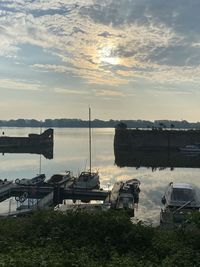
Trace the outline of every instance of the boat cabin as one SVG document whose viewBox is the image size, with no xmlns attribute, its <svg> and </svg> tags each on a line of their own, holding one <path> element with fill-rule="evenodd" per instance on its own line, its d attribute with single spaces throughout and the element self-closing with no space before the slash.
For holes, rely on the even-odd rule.
<svg viewBox="0 0 200 267">
<path fill-rule="evenodd" d="M 100 188 L 100 184 L 98 172 L 91 172 L 87 171 L 85 172 L 81 172 L 81 173 L 78 177 L 74 179 L 73 184 L 71 186 L 72 188 L 81 189 L 86 189 L 90 190 L 94 189 L 98 189 Z"/>
<path fill-rule="evenodd" d="M 86 182 L 87 182 L 92 179 L 96 177 L 98 174 L 97 173 L 87 172 L 81 172 L 81 174 L 79 176 L 79 181 Z"/>
</svg>

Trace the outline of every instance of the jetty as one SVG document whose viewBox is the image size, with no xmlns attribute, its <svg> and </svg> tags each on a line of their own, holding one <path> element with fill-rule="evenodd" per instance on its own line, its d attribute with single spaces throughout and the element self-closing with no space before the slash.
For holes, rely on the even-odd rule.
<svg viewBox="0 0 200 267">
<path fill-rule="evenodd" d="M 32 210 L 39 209 L 43 209 L 57 206 L 58 204 L 62 204 L 64 200 L 70 199 L 76 201 L 74 200 L 79 200 L 84 202 L 88 202 L 91 200 L 100 200 L 104 201 L 108 195 L 109 195 L 110 191 L 100 190 L 80 190 L 69 188 L 69 184 L 66 183 L 61 185 L 50 185 L 47 183 L 40 185 L 26 185 L 28 186 L 17 184 L 15 182 L 11 182 L 7 185 L 0 187 L 0 203 L 14 196 L 16 201 L 22 204 L 28 199 L 33 199 L 38 200 L 36 205 L 31 206 L 28 210 L 28 214 Z M 21 212 L 16 211 L 15 215 L 18 214 L 22 214 L 26 213 L 25 210 Z M 12 215 L 9 213 L 7 213 L 7 216 Z"/>
<path fill-rule="evenodd" d="M 122 127 L 117 127 L 115 130 L 114 143 L 114 147 L 115 151 L 120 150 L 129 151 L 138 150 L 142 151 L 154 150 L 161 151 L 176 150 L 187 145 L 195 144 L 196 143 L 200 143 L 200 130 L 183 130 L 161 129 L 163 128 L 155 129 L 130 129 Z"/>
<path fill-rule="evenodd" d="M 42 133 L 40 134 L 30 134 L 26 137 L 19 137 L 7 136 L 3 135 L 5 134 L 3 131 L 3 134 L 0 138 L 0 153 L 4 154 L 8 153 L 12 153 L 22 154 L 26 153 L 31 154 L 38 154 L 42 155 L 46 158 L 48 159 L 52 159 L 53 157 L 54 134 L 54 133 L 53 129 L 49 128 Z"/>
<path fill-rule="evenodd" d="M 72 200 L 74 203 L 78 200 L 84 203 L 88 203 L 92 200 L 99 200 L 108 207 L 108 203 L 111 208 L 118 209 L 117 205 L 118 205 L 120 197 L 120 188 L 122 188 L 122 184 L 126 184 L 123 182 L 116 182 L 113 187 L 111 191 L 102 189 L 98 190 L 97 189 L 89 190 L 85 188 L 84 189 L 72 188 L 71 185 L 72 181 L 70 180 L 60 185 L 44 183 L 39 185 L 20 185 L 20 183 L 10 182 L 6 182 L 6 184 L 0 188 L 0 203 L 14 196 L 16 201 L 22 206 L 14 212 L 10 212 L 0 215 L 1 216 L 20 216 L 32 212 L 37 209 L 54 208 L 66 200 Z M 24 204 L 26 200 L 31 200 L 37 200 L 35 204 L 32 205 L 27 208 Z M 125 199 L 130 198 L 130 191 L 128 197 L 127 193 L 123 199 L 123 204 Z M 132 199 L 134 199 L 134 195 L 131 195 Z M 132 211 L 135 207 L 131 207 Z"/>
<path fill-rule="evenodd" d="M 42 133 L 40 134 L 30 134 L 26 137 L 18 137 L 6 136 L 5 137 L 4 132 L 2 136 L 0 136 L 0 147 L 1 151 L 7 150 L 5 149 L 20 149 L 27 148 L 25 149 L 39 147 L 41 148 L 47 146 L 53 146 L 53 129 L 49 128 Z"/>
</svg>

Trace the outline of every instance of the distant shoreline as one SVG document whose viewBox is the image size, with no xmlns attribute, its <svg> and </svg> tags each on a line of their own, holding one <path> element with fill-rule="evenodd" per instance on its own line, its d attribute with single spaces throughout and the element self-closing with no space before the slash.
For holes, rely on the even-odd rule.
<svg viewBox="0 0 200 267">
<path fill-rule="evenodd" d="M 151 129 L 155 128 L 170 129 L 200 129 L 200 122 L 189 122 L 185 120 L 178 121 L 172 120 L 157 120 L 153 121 L 143 120 L 109 120 L 107 121 L 95 119 L 91 121 L 91 126 L 94 128 L 115 128 L 118 124 L 123 122 L 128 128 L 132 128 Z M 43 121 L 32 119 L 18 119 L 14 120 L 12 119 L 10 120 L 0 120 L 0 127 L 23 127 L 52 128 L 50 127 L 57 128 L 88 128 L 88 121 L 79 119 L 46 119 Z"/>
</svg>

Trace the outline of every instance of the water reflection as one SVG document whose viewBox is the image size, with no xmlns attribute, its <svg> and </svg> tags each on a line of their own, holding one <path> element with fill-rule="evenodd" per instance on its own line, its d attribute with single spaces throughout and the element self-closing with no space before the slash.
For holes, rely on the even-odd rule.
<svg viewBox="0 0 200 267">
<path fill-rule="evenodd" d="M 43 147 L 23 147 L 9 148 L 11 147 L 4 148 L 0 147 L 0 154 L 1 152 L 3 156 L 8 153 L 15 154 L 37 154 L 42 155 L 47 159 L 53 159 L 53 146 L 47 146 Z"/>
<path fill-rule="evenodd" d="M 93 170 L 99 170 L 101 187 L 105 189 L 112 188 L 112 185 L 117 181 L 135 178 L 140 180 L 141 184 L 141 189 L 139 207 L 136 213 L 136 217 L 141 220 L 146 220 L 158 223 L 161 206 L 161 199 L 166 187 L 171 181 L 178 182 L 190 182 L 196 185 L 200 188 L 200 168 L 193 168 L 192 165 L 200 167 L 200 157 L 194 159 L 193 156 L 189 157 L 185 161 L 188 167 L 181 167 L 180 155 L 175 156 L 180 167 L 178 168 L 173 164 L 167 164 L 171 167 L 176 167 L 172 172 L 169 167 L 161 171 L 156 171 L 152 172 L 151 168 L 144 167 L 140 164 L 140 168 L 136 168 L 131 165 L 129 166 L 123 163 L 125 167 L 121 168 L 117 166 L 117 159 L 113 149 L 114 129 L 92 129 L 92 164 Z M 0 157 L 1 163 L 0 179 L 14 180 L 17 178 L 31 178 L 39 174 L 41 162 L 41 172 L 45 174 L 48 180 L 54 174 L 67 170 L 71 170 L 76 175 L 79 171 L 88 170 L 89 157 L 88 140 L 88 129 L 66 128 L 58 128 L 54 130 L 54 156 L 52 161 L 42 157 L 40 163 L 40 155 L 34 154 L 7 154 L 3 157 Z M 27 133 L 32 132 L 38 133 L 41 129 L 25 128 L 11 128 L 6 130 L 6 134 L 16 136 L 27 136 Z M 163 157 L 169 161 L 169 156 L 165 154 L 164 156 L 151 154 L 148 158 L 156 164 Z M 8 211 L 9 201 L 7 201 L 5 211 Z M 143 162 L 144 156 L 141 156 L 140 163 Z M 0 205 L 0 212 L 3 210 L 2 203 Z M 125 157 L 130 157 L 132 163 L 132 156 L 129 155 Z M 166 164 L 162 166 L 159 163 L 159 167 L 165 167 Z"/>
<path fill-rule="evenodd" d="M 148 151 L 134 150 L 126 152 L 127 151 L 121 150 L 115 150 L 115 162 L 117 166 L 122 167 L 137 167 L 135 168 L 146 167 L 151 168 L 152 171 L 158 170 L 156 169 L 162 170 L 166 168 L 170 168 L 173 171 L 175 167 L 182 168 L 199 168 L 200 166 L 200 155 L 199 153 L 189 154 L 183 153 L 179 151 Z"/>
</svg>

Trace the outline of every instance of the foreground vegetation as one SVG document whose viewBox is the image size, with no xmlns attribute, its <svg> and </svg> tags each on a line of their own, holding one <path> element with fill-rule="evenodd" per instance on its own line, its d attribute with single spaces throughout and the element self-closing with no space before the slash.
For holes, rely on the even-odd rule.
<svg viewBox="0 0 200 267">
<path fill-rule="evenodd" d="M 192 219 L 196 225 L 195 230 L 182 228 L 175 230 L 163 230 L 143 225 L 142 223 L 132 224 L 129 218 L 125 213 L 111 212 L 95 214 L 79 213 L 81 212 L 64 214 L 58 212 L 48 211 L 42 211 L 34 214 L 28 217 L 18 218 L 11 218 L 1 219 L 0 224 L 0 266 L 13 267 L 24 266 L 28 267 L 43 266 L 54 267 L 58 266 L 75 267 L 104 267 L 159 266 L 188 266 L 200 266 L 200 217 L 197 213 Z"/>
</svg>

